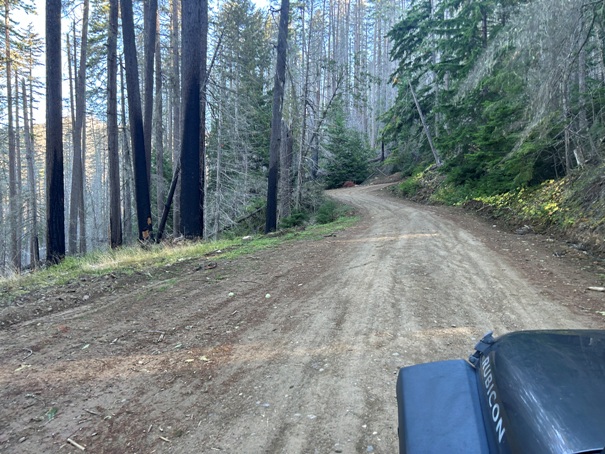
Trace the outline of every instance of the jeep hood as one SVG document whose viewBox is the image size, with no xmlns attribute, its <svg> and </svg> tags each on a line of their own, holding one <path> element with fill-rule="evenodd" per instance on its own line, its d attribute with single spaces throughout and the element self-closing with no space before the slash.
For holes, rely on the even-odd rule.
<svg viewBox="0 0 605 454">
<path fill-rule="evenodd" d="M 601 452 L 605 446 L 605 331 L 578 330 L 556 331 L 523 331 L 507 334 L 495 339 L 488 335 L 477 346 L 478 351 L 471 358 L 477 369 L 477 379 L 483 417 L 491 452 L 545 452 L 578 453 Z"/>
</svg>

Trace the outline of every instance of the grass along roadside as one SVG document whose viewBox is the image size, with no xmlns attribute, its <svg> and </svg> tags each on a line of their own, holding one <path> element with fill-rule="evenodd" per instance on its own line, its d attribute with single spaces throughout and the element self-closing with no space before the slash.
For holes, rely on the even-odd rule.
<svg viewBox="0 0 605 454">
<path fill-rule="evenodd" d="M 28 273 L 0 279 L 0 307 L 17 297 L 30 291 L 66 284 L 86 276 L 127 275 L 137 272 L 148 272 L 167 265 L 194 260 L 204 257 L 212 257 L 213 260 L 232 259 L 261 250 L 276 247 L 285 242 L 294 241 L 317 241 L 338 231 L 344 230 L 357 222 L 359 217 L 349 215 L 340 217 L 331 223 L 310 225 L 303 229 L 287 229 L 268 235 L 211 241 L 185 241 L 174 244 L 164 243 L 144 248 L 133 246 L 111 251 L 94 252 L 82 257 L 68 257 L 58 265 L 47 267 Z"/>
</svg>

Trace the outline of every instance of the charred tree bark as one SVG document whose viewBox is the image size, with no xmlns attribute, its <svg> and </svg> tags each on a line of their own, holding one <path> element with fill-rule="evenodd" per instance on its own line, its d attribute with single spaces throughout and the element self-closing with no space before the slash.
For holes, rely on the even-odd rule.
<svg viewBox="0 0 605 454">
<path fill-rule="evenodd" d="M 177 161 L 177 164 L 174 170 L 173 176 L 166 202 L 164 206 L 162 216 L 158 228 L 158 232 L 156 242 L 159 243 L 162 239 L 171 205 L 172 205 L 173 198 L 176 190 L 180 172 L 180 165 Z"/>
<path fill-rule="evenodd" d="M 150 186 L 151 178 L 152 136 L 154 81 L 154 58 L 156 46 L 158 0 L 145 0 L 144 28 L 145 70 L 144 79 L 144 127 L 147 173 L 148 183 Z"/>
<path fill-rule="evenodd" d="M 156 182 L 157 214 L 159 217 L 162 210 L 162 202 L 164 198 L 164 143 L 163 145 L 164 136 L 162 116 L 163 109 L 162 92 L 162 78 L 161 51 L 159 31 L 159 17 L 156 13 L 157 22 L 156 27 L 159 33 L 156 33 L 155 54 L 155 110 L 153 121 L 154 125 L 153 131 L 155 139 L 156 161 Z"/>
<path fill-rule="evenodd" d="M 181 137 L 182 132 L 181 107 L 180 58 L 179 20 L 180 16 L 179 0 L 172 0 L 171 5 L 171 38 L 172 60 L 172 76 L 171 93 L 173 113 L 172 120 L 173 139 L 172 142 L 172 158 L 173 168 L 179 167 L 180 163 Z M 176 202 L 173 209 L 173 233 L 176 237 L 179 231 L 180 221 L 180 204 L 179 206 L 180 195 L 178 185 L 174 194 Z"/>
<path fill-rule="evenodd" d="M 46 34 L 46 176 L 46 225 L 47 261 L 51 263 L 57 263 L 65 257 L 64 210 L 63 163 L 62 114 L 62 76 L 61 53 L 61 0 L 46 0 L 46 18 L 45 22 Z"/>
<path fill-rule="evenodd" d="M 205 163 L 206 153 L 206 113 L 208 72 L 207 63 L 208 41 L 208 0 L 201 0 L 201 25 L 200 30 L 201 50 L 200 73 L 201 88 L 200 123 L 199 133 L 200 139 L 200 153 L 198 161 L 201 175 L 200 188 L 201 195 L 200 204 L 200 237 L 205 236 L 205 218 L 204 214 L 205 196 L 207 185 L 205 175 L 206 161 Z M 221 36 L 219 39 L 217 46 L 220 47 Z"/>
<path fill-rule="evenodd" d="M 182 0 L 182 68 L 183 72 L 182 89 L 183 111 L 183 130 L 181 144 L 180 211 L 180 233 L 187 237 L 203 237 L 203 183 L 204 135 L 202 105 L 204 100 L 202 94 L 202 81 L 205 76 L 205 56 L 203 38 L 207 36 L 207 2 L 203 0 Z"/>
<path fill-rule="evenodd" d="M 277 54 L 276 71 L 274 81 L 272 116 L 270 146 L 270 155 L 267 196 L 267 209 L 266 216 L 265 233 L 275 231 L 277 227 L 277 194 L 279 171 L 279 158 L 281 142 L 281 126 L 285 79 L 286 59 L 289 13 L 289 0 L 282 0 L 281 5 L 277 49 Z"/>
<path fill-rule="evenodd" d="M 143 122 L 140 94 L 138 70 L 136 51 L 132 0 L 121 0 L 123 39 L 125 64 L 130 126 L 132 146 L 135 187 L 135 196 L 137 212 L 138 235 L 140 241 L 147 241 L 151 239 L 153 231 L 150 203 L 149 181 L 147 177 L 147 169 Z"/>
<path fill-rule="evenodd" d="M 121 246 L 122 242 L 122 224 L 120 200 L 120 182 L 119 159 L 117 104 L 117 45 L 118 23 L 118 0 L 110 0 L 109 5 L 108 42 L 107 46 L 108 50 L 107 60 L 108 86 L 107 122 L 110 199 L 110 246 L 112 249 Z"/>
</svg>

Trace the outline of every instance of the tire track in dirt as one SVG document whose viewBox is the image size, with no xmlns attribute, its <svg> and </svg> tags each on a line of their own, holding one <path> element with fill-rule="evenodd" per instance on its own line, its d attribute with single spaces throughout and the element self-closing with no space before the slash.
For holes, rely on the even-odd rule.
<svg viewBox="0 0 605 454">
<path fill-rule="evenodd" d="M 421 207 L 374 195 L 378 188 L 357 188 L 332 192 L 331 196 L 357 207 L 367 220 L 340 239 L 328 241 L 330 267 L 306 281 L 304 297 L 289 298 L 286 291 L 266 321 L 266 326 L 277 326 L 294 313 L 303 309 L 308 317 L 299 319 L 286 337 L 267 337 L 264 348 L 281 353 L 258 364 L 259 371 L 239 378 L 241 389 L 263 388 L 255 401 L 265 406 L 261 412 L 247 411 L 234 415 L 224 432 L 215 435 L 214 444 L 228 451 L 274 452 L 395 452 L 397 448 L 394 385 L 397 371 L 400 366 L 431 360 L 466 357 L 479 336 L 492 328 L 499 334 L 516 329 L 595 327 L 594 319 L 576 316 L 552 301 L 546 300 L 507 263 L 465 230 Z M 245 357 L 260 349 L 258 345 L 249 346 L 244 343 L 235 349 L 234 356 Z"/>
<path fill-rule="evenodd" d="M 74 452 L 64 440 L 71 435 L 90 452 L 263 453 L 397 452 L 396 373 L 400 367 L 415 363 L 468 356 L 478 337 L 492 328 L 499 335 L 511 330 L 545 328 L 603 328 L 602 319 L 570 310 L 569 301 L 554 298 L 534 280 L 527 279 L 483 232 L 466 230 L 436 209 L 411 204 L 379 194 L 382 187 L 362 187 L 333 191 L 329 195 L 353 206 L 362 214 L 362 221 L 347 231 L 320 241 L 291 243 L 230 262 L 219 262 L 218 268 L 201 275 L 185 267 L 170 286 L 155 284 L 126 288 L 71 311 L 41 317 L 0 332 L 0 397 L 6 404 L 0 411 L 0 452 Z M 36 345 L 29 369 L 17 372 L 20 349 Z M 45 411 L 52 405 L 60 410 L 55 420 L 44 420 Z M 33 406 L 30 394 L 46 404 Z"/>
</svg>

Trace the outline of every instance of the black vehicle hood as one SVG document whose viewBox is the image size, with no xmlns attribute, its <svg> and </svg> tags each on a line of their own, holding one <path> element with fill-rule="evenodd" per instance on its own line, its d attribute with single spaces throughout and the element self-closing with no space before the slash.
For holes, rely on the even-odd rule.
<svg viewBox="0 0 605 454">
<path fill-rule="evenodd" d="M 600 452 L 605 446 L 605 331 L 578 330 L 556 331 L 520 331 L 501 336 L 496 341 L 491 337 L 475 363 L 477 367 L 477 377 L 485 424 L 491 449 L 495 452 L 552 452 L 563 453 Z"/>
</svg>

